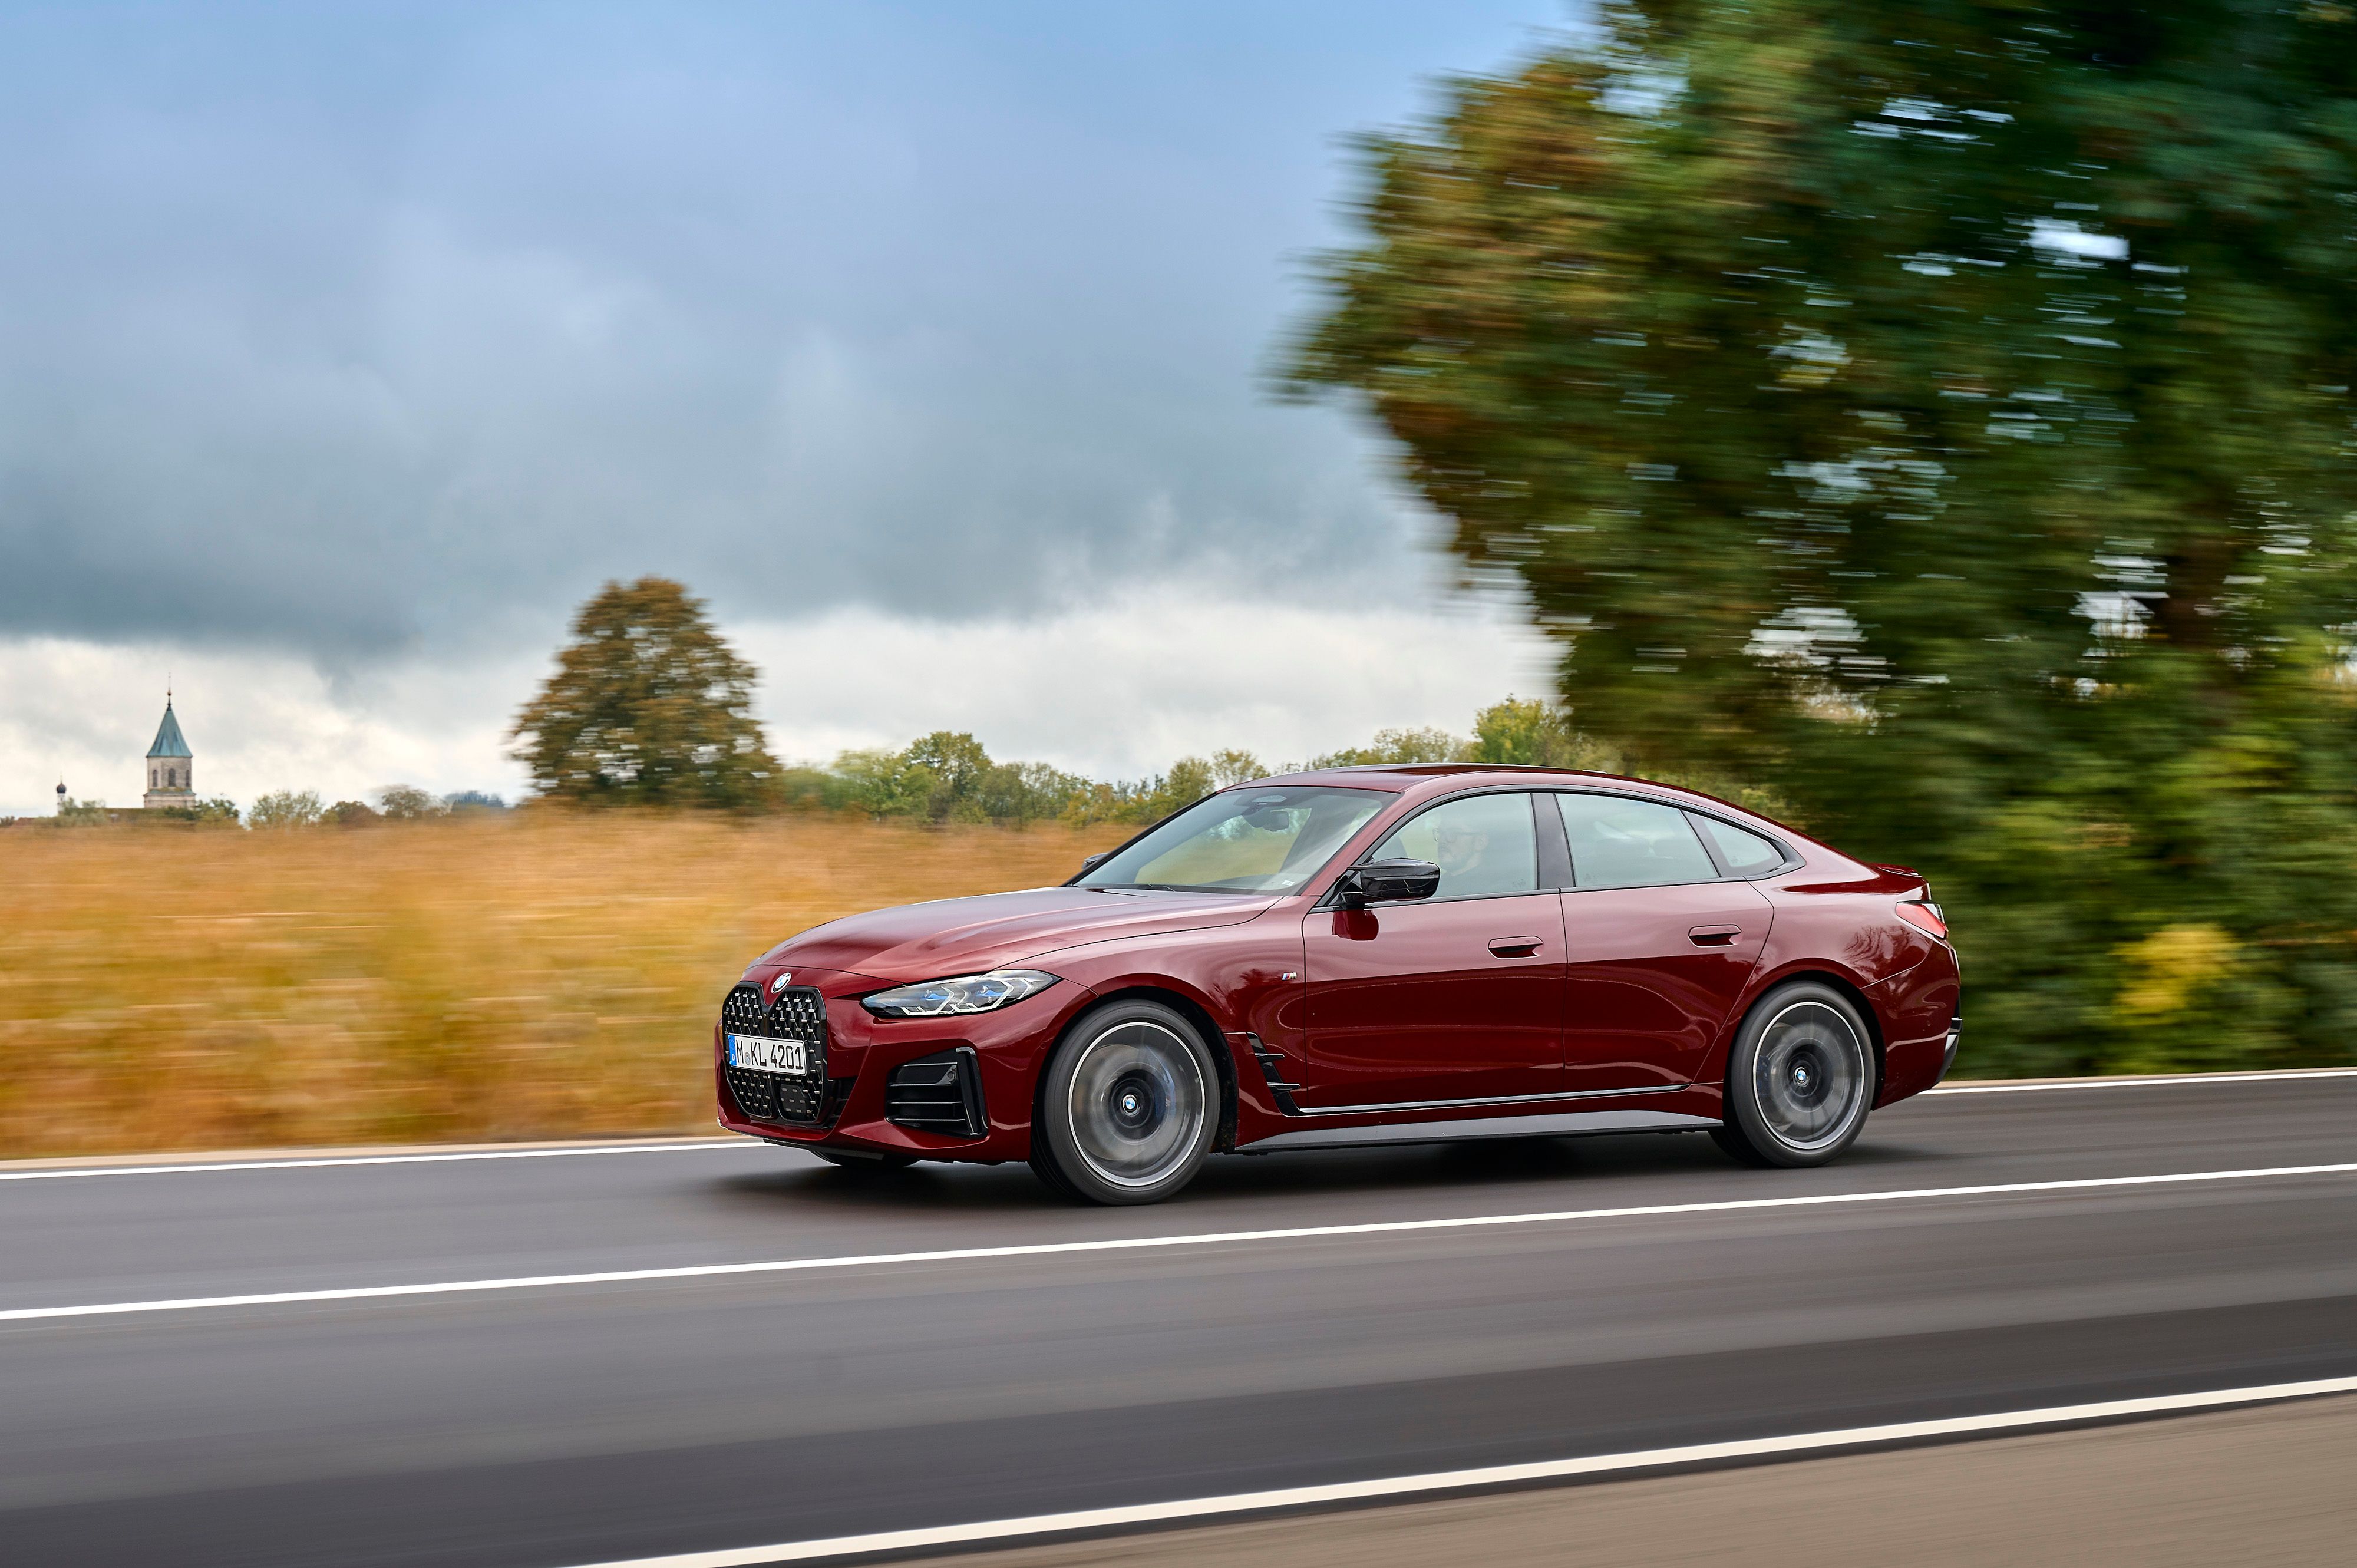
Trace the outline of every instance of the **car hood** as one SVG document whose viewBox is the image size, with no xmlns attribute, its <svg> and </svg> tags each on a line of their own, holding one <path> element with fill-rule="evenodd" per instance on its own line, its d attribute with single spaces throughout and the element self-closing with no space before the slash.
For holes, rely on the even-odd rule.
<svg viewBox="0 0 2357 1568">
<path fill-rule="evenodd" d="M 765 955 L 763 962 L 847 971 L 889 982 L 908 983 L 1012 966 L 1034 956 L 1078 944 L 1238 923 L 1251 918 L 1276 901 L 1270 896 L 1092 889 L 1060 886 L 900 906 L 838 919 L 801 933 Z"/>
</svg>

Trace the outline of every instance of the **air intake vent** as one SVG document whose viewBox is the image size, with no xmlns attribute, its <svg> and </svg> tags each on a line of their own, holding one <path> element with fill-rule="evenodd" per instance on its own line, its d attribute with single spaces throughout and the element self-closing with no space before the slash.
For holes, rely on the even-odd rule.
<svg viewBox="0 0 2357 1568">
<path fill-rule="evenodd" d="M 891 1072 L 887 1090 L 887 1117 L 892 1123 L 912 1130 L 963 1138 L 980 1138 L 987 1132 L 975 1054 L 972 1047 L 962 1047 L 901 1065 Z"/>
</svg>

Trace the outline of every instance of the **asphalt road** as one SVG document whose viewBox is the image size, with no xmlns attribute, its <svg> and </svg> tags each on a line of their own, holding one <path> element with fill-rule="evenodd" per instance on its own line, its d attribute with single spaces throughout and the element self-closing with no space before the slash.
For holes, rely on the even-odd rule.
<svg viewBox="0 0 2357 1568">
<path fill-rule="evenodd" d="M 2357 1172 L 1577 1219 L 414 1294 L 0 1320 L 0 1563 L 482 1564 L 532 1568 L 1838 1427 L 2357 1374 Z M 2357 1077 L 1942 1095 L 1879 1113 L 1845 1162 L 1813 1173 L 1738 1170 L 1697 1135 L 1221 1159 L 1181 1201 L 1143 1212 L 1060 1208 L 1020 1168 L 928 1167 L 877 1180 L 755 1144 L 554 1157 L 39 1177 L 0 1166 L 0 1312 L 820 1258 L 2035 1183 L 2357 1162 Z"/>
</svg>

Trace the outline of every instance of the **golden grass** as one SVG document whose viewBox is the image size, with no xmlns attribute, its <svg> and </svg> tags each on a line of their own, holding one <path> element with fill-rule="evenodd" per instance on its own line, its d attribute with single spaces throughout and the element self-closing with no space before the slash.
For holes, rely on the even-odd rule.
<svg viewBox="0 0 2357 1568">
<path fill-rule="evenodd" d="M 888 904 L 1056 883 L 1129 829 L 920 828 L 814 817 L 759 820 L 618 812 L 586 816 L 531 812 L 373 828 L 263 832 L 17 828 L 0 833 L 0 1157 L 250 1146 L 687 1133 L 711 1129 L 708 1026 L 743 965 L 777 940 L 831 918 Z"/>
</svg>

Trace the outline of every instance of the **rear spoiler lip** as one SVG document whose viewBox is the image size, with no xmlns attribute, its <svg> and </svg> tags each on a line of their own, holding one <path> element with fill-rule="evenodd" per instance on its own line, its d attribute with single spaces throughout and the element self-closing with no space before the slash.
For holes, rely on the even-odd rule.
<svg viewBox="0 0 2357 1568">
<path fill-rule="evenodd" d="M 1914 868 L 1901 865 L 1875 864 L 1872 868 L 1884 874 L 1910 879 L 1917 885 L 1912 892 L 1902 897 L 1901 902 L 1930 902 L 1929 879 Z"/>
</svg>

